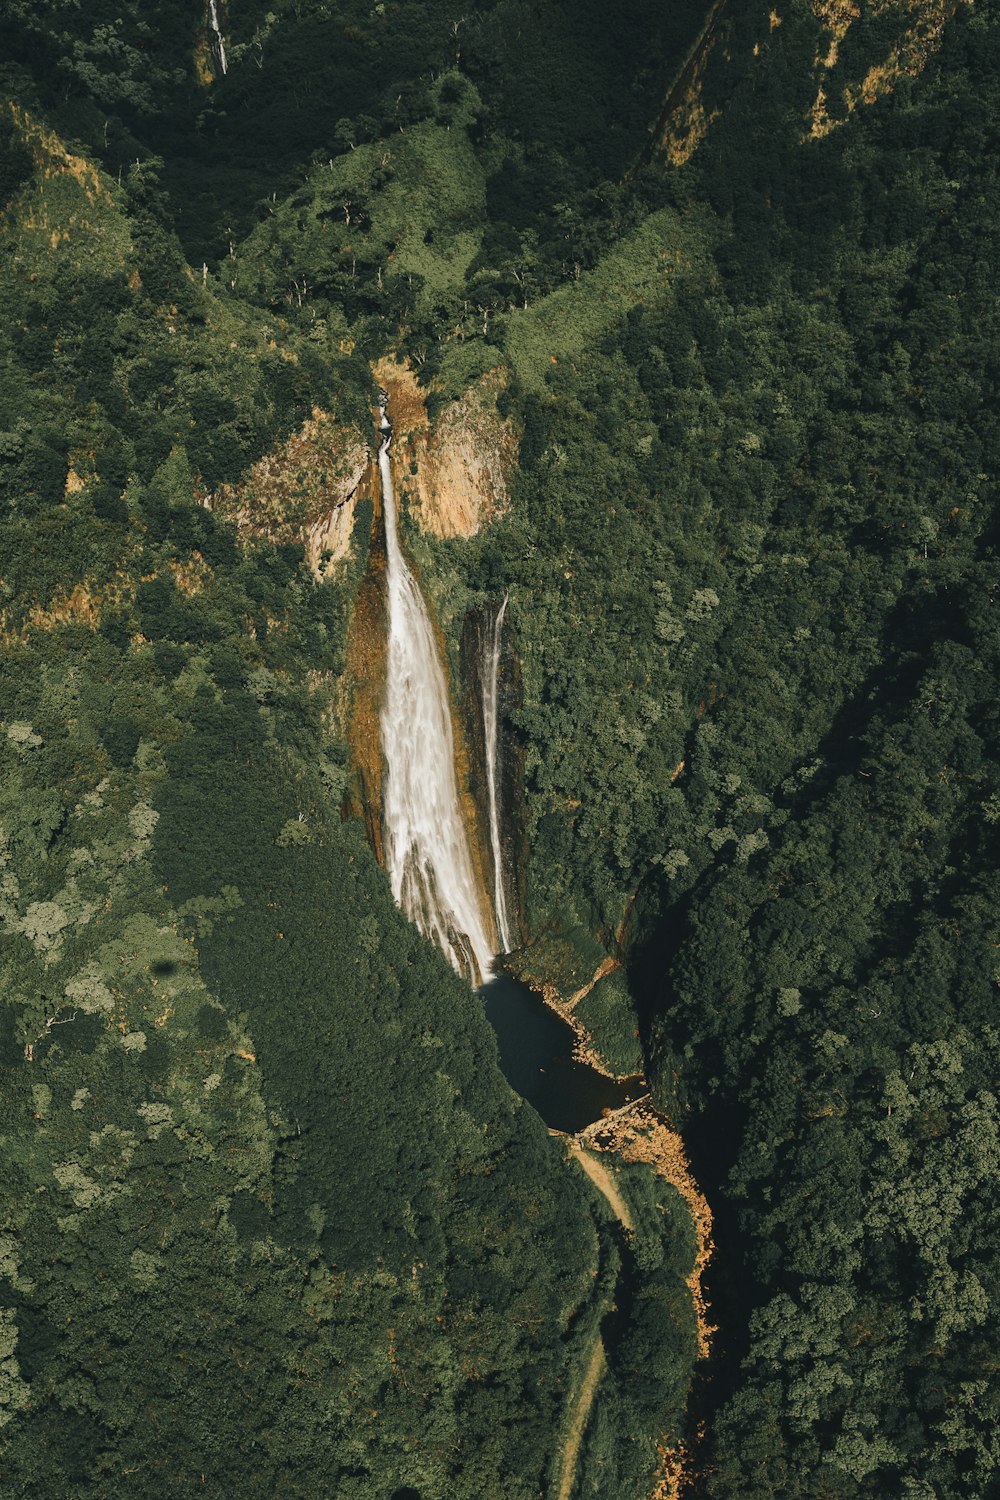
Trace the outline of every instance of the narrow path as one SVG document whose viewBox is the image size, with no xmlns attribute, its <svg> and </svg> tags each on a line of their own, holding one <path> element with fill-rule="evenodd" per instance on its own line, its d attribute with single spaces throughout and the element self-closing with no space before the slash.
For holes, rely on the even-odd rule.
<svg viewBox="0 0 1000 1500">
<path fill-rule="evenodd" d="M 562 1452 L 557 1500 L 569 1500 L 575 1483 L 578 1457 L 598 1385 L 606 1369 L 606 1352 L 599 1332 L 596 1337 Z M 571 1153 L 606 1200 L 624 1229 L 630 1233 L 634 1232 L 634 1220 L 617 1184 L 612 1171 L 573 1138 L 568 1138 L 567 1143 Z"/>
<path fill-rule="evenodd" d="M 599 1334 L 596 1338 L 563 1451 L 557 1500 L 569 1500 L 575 1481 L 578 1455 L 598 1384 L 606 1368 L 606 1354 Z"/>
<path fill-rule="evenodd" d="M 634 1222 L 627 1204 L 621 1194 L 612 1172 L 592 1154 L 579 1145 L 575 1139 L 570 1139 L 568 1143 L 571 1152 L 591 1180 L 605 1198 L 618 1220 L 629 1233 L 634 1232 Z"/>
</svg>

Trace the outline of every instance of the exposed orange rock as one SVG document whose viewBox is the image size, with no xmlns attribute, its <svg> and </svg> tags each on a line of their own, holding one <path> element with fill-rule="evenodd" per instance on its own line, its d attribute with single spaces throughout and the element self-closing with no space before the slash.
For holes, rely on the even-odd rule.
<svg viewBox="0 0 1000 1500">
<path fill-rule="evenodd" d="M 206 34 L 202 34 L 198 39 L 195 46 L 193 56 L 195 71 L 199 84 L 205 88 L 212 86 L 215 81 L 215 69 L 211 45 Z"/>
<path fill-rule="evenodd" d="M 691 1483 L 693 1478 L 689 1465 L 689 1454 L 684 1444 L 672 1448 L 663 1444 L 657 1444 L 657 1452 L 660 1468 L 654 1488 L 651 1492 L 649 1500 L 679 1500 L 684 1491 Z"/>
<path fill-rule="evenodd" d="M 707 1358 L 715 1327 L 709 1322 L 708 1309 L 701 1282 L 713 1250 L 711 1210 L 691 1172 L 682 1138 L 666 1117 L 657 1111 L 647 1097 L 625 1106 L 582 1130 L 571 1143 L 578 1158 L 583 1162 L 583 1151 L 616 1153 L 624 1162 L 641 1162 L 652 1166 L 658 1175 L 678 1189 L 690 1212 L 696 1233 L 697 1249 L 694 1263 L 687 1280 L 697 1321 L 698 1358 Z M 648 1500 L 678 1500 L 692 1482 L 691 1455 L 686 1444 L 657 1444 L 659 1470 Z"/>
<path fill-rule="evenodd" d="M 808 137 L 816 139 L 828 135 L 860 104 L 871 105 L 881 96 L 890 92 L 901 77 L 918 75 L 940 44 L 945 24 L 954 14 L 959 4 L 969 0 L 896 0 L 870 0 L 870 9 L 875 16 L 891 10 L 901 14 L 901 26 L 896 42 L 883 61 L 870 67 L 862 79 L 850 82 L 844 88 L 842 96 L 846 114 L 837 119 L 829 115 L 827 89 L 822 77 L 818 83 L 816 99 L 810 111 Z M 825 28 L 828 36 L 826 49 L 816 56 L 815 67 L 827 72 L 837 63 L 840 47 L 850 27 L 861 14 L 859 0 L 810 0 L 813 13 Z"/>
<path fill-rule="evenodd" d="M 301 428 L 254 464 L 244 479 L 233 485 L 222 485 L 205 499 L 212 509 L 232 520 L 242 536 L 277 543 L 300 541 L 305 547 L 309 564 L 316 578 L 323 578 L 326 569 L 345 557 L 349 551 L 359 490 L 372 458 L 368 443 L 357 429 L 343 424 L 316 406 Z"/>
<path fill-rule="evenodd" d="M 180 593 L 190 598 L 201 592 L 212 574 L 212 570 L 198 551 L 185 560 L 169 559 L 167 566 Z"/>
<path fill-rule="evenodd" d="M 83 623 L 96 628 L 100 621 L 102 609 L 102 598 L 90 582 L 84 581 L 74 585 L 67 591 L 63 590 L 56 594 L 46 608 L 35 607 L 29 612 L 28 619 L 30 625 L 36 628 L 49 629 L 58 624 Z"/>
<path fill-rule="evenodd" d="M 717 25 L 727 0 L 715 0 L 706 17 L 704 24 L 668 91 L 663 111 L 654 133 L 655 146 L 673 165 L 681 165 L 691 157 L 719 115 L 719 111 L 706 112 L 702 98 L 703 79 L 717 39 Z"/>
<path fill-rule="evenodd" d="M 35 120 L 28 110 L 12 102 L 7 102 L 16 126 L 35 160 L 36 166 L 45 180 L 61 175 L 69 175 L 82 187 L 88 200 L 95 203 L 99 197 L 108 199 L 109 195 L 98 169 L 84 158 L 69 151 L 55 133 Z"/>
<path fill-rule="evenodd" d="M 671 117 L 670 124 L 663 138 L 662 149 L 673 165 L 683 165 L 692 156 L 706 136 L 711 126 L 719 117 L 718 109 L 707 114 L 701 99 L 702 79 L 701 70 L 697 69 L 694 74 L 690 87 Z"/>
<path fill-rule="evenodd" d="M 834 67 L 838 59 L 840 44 L 850 27 L 860 14 L 860 8 L 856 0 L 811 0 L 811 9 L 828 33 L 829 43 L 825 54 L 816 56 L 815 66 L 829 70 Z M 826 93 L 821 83 L 811 114 L 812 122 L 811 134 L 818 135 L 827 133 L 824 123 L 828 118 L 826 111 Z M 830 122 L 828 128 L 832 129 L 834 122 Z"/>
<path fill-rule="evenodd" d="M 901 76 L 917 77 L 940 44 L 944 26 L 959 6 L 973 0 L 810 0 L 810 8 L 825 32 L 815 55 L 816 95 L 808 114 L 803 140 L 818 139 L 830 134 L 858 105 L 870 105 L 894 88 Z M 677 166 L 690 159 L 718 115 L 718 111 L 707 112 L 702 97 L 703 80 L 709 67 L 732 60 L 725 45 L 717 49 L 726 0 L 715 0 L 702 29 L 667 94 L 663 111 L 653 134 L 653 148 Z M 885 58 L 843 86 L 838 108 L 832 116 L 829 75 L 840 59 L 843 41 L 865 8 L 877 17 L 890 12 L 899 18 L 898 33 Z M 768 13 L 768 32 L 753 45 L 753 56 L 760 57 L 768 50 L 768 40 L 784 22 L 776 7 Z"/>
<path fill-rule="evenodd" d="M 358 590 L 348 633 L 345 670 L 347 736 L 350 753 L 351 778 L 347 798 L 347 813 L 364 821 L 368 838 L 379 862 L 383 863 L 381 816 L 381 793 L 383 772 L 380 716 L 384 698 L 387 654 L 386 561 L 381 519 L 381 496 L 376 485 L 369 562 Z"/>
<path fill-rule="evenodd" d="M 411 366 L 385 357 L 374 366 L 375 377 L 387 393 L 394 436 L 391 452 L 397 496 L 401 505 L 405 503 L 422 531 L 439 538 L 472 536 L 509 506 L 509 481 L 517 459 L 518 439 L 512 424 L 500 417 L 496 403 L 506 378 L 500 369 L 487 373 L 457 400 L 450 402 L 432 424 L 428 416 L 425 395 Z"/>
<path fill-rule="evenodd" d="M 640 1073 L 618 1074 L 607 1062 L 596 1045 L 592 1034 L 574 1012 L 578 1003 L 588 995 L 599 981 L 621 967 L 620 960 L 607 956 L 598 966 L 592 978 L 567 998 L 563 998 L 557 987 L 549 981 L 541 980 L 522 969 L 517 976 L 538 994 L 546 1006 L 561 1017 L 570 1027 L 574 1034 L 573 1057 L 614 1081 L 643 1080 Z"/>
<path fill-rule="evenodd" d="M 112 579 L 102 581 L 91 577 L 59 589 L 45 606 L 36 605 L 31 608 L 19 626 L 14 625 L 9 611 L 0 610 L 0 641 L 9 644 L 26 641 L 33 630 L 53 630 L 64 624 L 83 624 L 96 631 L 106 610 L 134 597 L 136 581 L 120 570 Z"/>
<path fill-rule="evenodd" d="M 691 1172 L 682 1138 L 669 1121 L 644 1098 L 589 1126 L 577 1136 L 577 1141 L 590 1149 L 613 1151 L 629 1162 L 643 1162 L 653 1166 L 657 1173 L 674 1186 L 685 1200 L 694 1222 L 698 1247 L 693 1268 L 688 1278 L 698 1324 L 698 1351 L 700 1359 L 708 1356 L 713 1328 L 708 1319 L 708 1309 L 702 1288 L 702 1279 L 713 1249 L 711 1211 Z"/>
<path fill-rule="evenodd" d="M 358 490 L 357 486 L 344 502 L 340 503 L 308 525 L 306 529 L 305 543 L 307 560 L 312 571 L 316 577 L 322 577 L 328 568 L 341 561 L 349 554 L 354 523 Z"/>
<path fill-rule="evenodd" d="M 841 41 L 851 25 L 860 16 L 860 6 L 857 0 L 811 0 L 810 7 L 814 15 L 831 34 L 834 40 Z"/>
</svg>

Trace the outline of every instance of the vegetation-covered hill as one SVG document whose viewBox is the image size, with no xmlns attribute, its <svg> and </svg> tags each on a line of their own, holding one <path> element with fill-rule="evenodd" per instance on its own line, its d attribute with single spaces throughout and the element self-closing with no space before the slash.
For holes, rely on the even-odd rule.
<svg viewBox="0 0 1000 1500">
<path fill-rule="evenodd" d="M 0 488 L 2 492 L 4 987 L 0 1113 L 5 1182 L 0 1419 L 11 1493 L 33 1497 L 184 1494 L 526 1497 L 550 1492 L 566 1411 L 621 1265 L 630 1270 L 576 1493 L 619 1500 L 653 1493 L 657 1446 L 679 1439 L 693 1353 L 689 1227 L 678 1204 L 631 1183 L 650 1230 L 641 1255 L 618 1241 L 581 1176 L 504 1084 L 480 1005 L 398 915 L 357 824 L 343 822 L 347 630 L 368 556 L 369 502 L 359 500 L 351 555 L 316 581 L 298 543 L 237 530 L 204 502 L 320 411 L 358 440 L 370 422 L 371 362 L 391 353 L 417 369 L 433 414 L 489 370 L 520 453 L 508 512 L 470 538 L 434 540 L 403 523 L 454 661 L 465 611 L 505 588 L 524 694 L 505 727 L 525 751 L 525 973 L 574 992 L 610 953 L 624 968 L 589 995 L 585 1019 L 613 1057 L 640 1040 L 657 1103 L 683 1124 L 717 1221 L 715 1351 L 690 1420 L 705 1419 L 694 1483 L 711 1497 L 983 1497 L 997 1486 L 997 759 L 997 22 L 984 3 L 632 5 L 490 3 L 220 6 L 229 69 L 222 75 L 201 3 L 92 7 L 14 2 L 0 21 L 7 103 L 0 118 Z"/>
</svg>

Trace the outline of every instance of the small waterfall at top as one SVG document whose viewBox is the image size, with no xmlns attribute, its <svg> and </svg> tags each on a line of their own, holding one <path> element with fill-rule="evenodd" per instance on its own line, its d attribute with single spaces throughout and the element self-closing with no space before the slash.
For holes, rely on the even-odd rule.
<svg viewBox="0 0 1000 1500">
<path fill-rule="evenodd" d="M 509 597 L 506 593 L 495 616 L 488 642 L 488 654 L 484 669 L 482 685 L 485 759 L 488 797 L 489 831 L 494 874 L 494 902 L 499 941 L 502 952 L 508 952 L 512 946 L 504 886 L 497 783 L 498 765 L 498 686 L 503 624 Z"/>
<path fill-rule="evenodd" d="M 384 855 L 395 900 L 426 936 L 438 944 L 456 970 L 476 985 L 488 979 L 494 954 L 487 932 L 466 829 L 462 818 L 454 761 L 454 742 L 447 683 L 424 598 L 401 552 L 389 455 L 391 432 L 384 393 L 380 393 L 382 443 L 379 456 L 386 534 L 388 638 L 385 703 L 381 715 L 381 736 L 386 771 L 383 795 Z"/>
<path fill-rule="evenodd" d="M 227 74 L 228 68 L 224 41 L 220 26 L 216 3 L 216 0 L 209 0 L 209 22 L 216 54 L 223 74 Z"/>
</svg>

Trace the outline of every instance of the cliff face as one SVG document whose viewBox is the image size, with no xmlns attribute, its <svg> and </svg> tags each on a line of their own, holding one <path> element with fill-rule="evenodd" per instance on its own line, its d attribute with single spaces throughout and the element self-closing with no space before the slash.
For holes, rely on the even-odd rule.
<svg viewBox="0 0 1000 1500">
<path fill-rule="evenodd" d="M 380 717 L 384 694 L 387 649 L 386 560 L 380 486 L 374 460 L 367 471 L 364 488 L 373 501 L 368 563 L 358 589 L 348 634 L 344 684 L 346 704 L 347 737 L 350 755 L 350 777 L 345 804 L 345 815 L 363 820 L 369 843 L 382 864 L 382 784 L 383 772 Z"/>
<path fill-rule="evenodd" d="M 716 0 L 707 13 L 705 22 L 668 92 L 661 118 L 654 135 L 658 148 L 673 165 L 681 165 L 689 159 L 718 115 L 717 109 L 707 114 L 702 97 L 703 79 L 717 41 L 721 19 L 727 0 Z"/>
<path fill-rule="evenodd" d="M 346 655 L 345 698 L 350 771 L 344 815 L 363 820 L 368 840 L 380 863 L 385 863 L 382 830 L 384 759 L 380 721 L 385 695 L 388 626 L 386 587 L 386 553 L 380 492 L 375 500 L 367 568 L 361 580 L 351 616 Z M 451 701 L 455 767 L 461 809 L 488 928 L 494 942 L 491 860 L 486 805 L 482 718 L 481 643 L 475 626 L 482 612 L 468 615 L 462 637 L 462 685 L 452 684 Z M 514 786 L 520 787 L 519 761 L 504 755 L 502 806 L 514 808 Z M 517 835 L 506 831 L 505 867 L 515 870 L 521 863 L 513 846 Z M 449 654 L 430 605 L 441 660 L 447 664 Z M 511 894 L 511 911 L 520 911 L 519 898 Z M 377 471 L 372 463 L 370 482 L 378 489 Z"/>
<path fill-rule="evenodd" d="M 316 406 L 300 429 L 255 463 L 245 477 L 236 484 L 221 486 L 205 498 L 213 510 L 233 521 L 242 536 L 275 544 L 298 541 L 305 546 L 308 562 L 315 576 L 321 580 L 327 570 L 349 554 L 358 501 L 373 488 L 366 478 L 371 458 L 368 442 L 356 428 L 339 424 L 335 417 Z"/>
<path fill-rule="evenodd" d="M 816 138 L 831 133 L 858 105 L 873 105 L 880 96 L 890 92 L 901 77 L 917 77 L 940 44 L 945 23 L 966 0 L 909 0 L 904 5 L 892 6 L 889 0 L 870 0 L 870 4 L 852 0 L 811 0 L 811 10 L 824 29 L 823 45 L 818 49 L 815 65 L 818 77 L 818 90 L 811 114 L 809 135 Z M 893 39 L 881 48 L 875 61 L 847 63 L 844 77 L 835 79 L 833 72 L 839 62 L 842 47 L 851 42 L 851 30 L 858 23 L 889 18 L 894 10 L 898 19 Z"/>
<path fill-rule="evenodd" d="M 760 5 L 757 20 L 738 15 L 729 0 L 715 0 L 702 29 L 668 91 L 661 117 L 653 133 L 654 148 L 673 165 L 681 165 L 692 156 L 724 110 L 726 97 L 744 80 L 752 82 L 772 49 L 783 44 L 779 31 L 806 27 L 815 39 L 812 72 L 815 84 L 813 103 L 803 119 L 803 140 L 821 138 L 840 126 L 858 106 L 871 106 L 903 77 L 916 77 L 940 45 L 945 24 L 964 0 L 841 0 L 777 0 L 771 5 Z M 875 44 L 868 40 L 873 31 L 881 38 Z"/>
<path fill-rule="evenodd" d="M 395 460 L 400 492 L 421 530 L 437 538 L 470 537 L 509 507 L 509 481 L 517 460 L 518 440 L 512 425 L 498 414 L 497 401 L 506 380 L 500 369 L 487 373 L 458 399 L 449 403 L 432 424 L 428 415 L 425 395 L 411 367 L 384 358 L 375 368 L 375 377 L 388 393 L 394 429 Z"/>
</svg>

